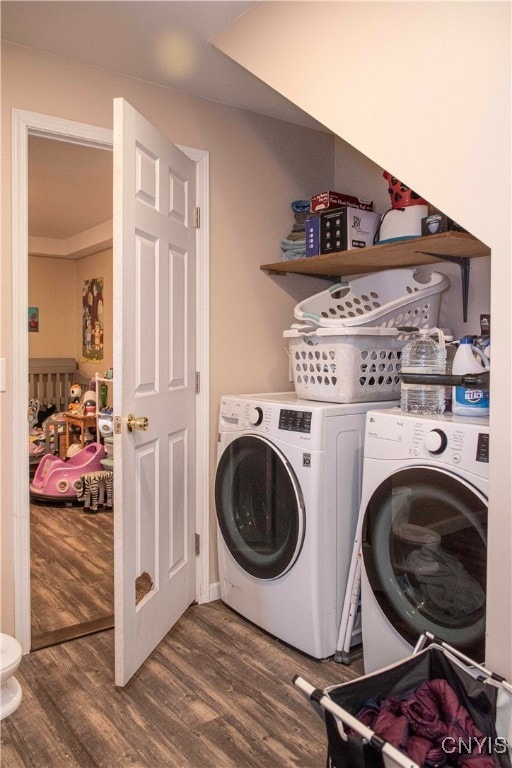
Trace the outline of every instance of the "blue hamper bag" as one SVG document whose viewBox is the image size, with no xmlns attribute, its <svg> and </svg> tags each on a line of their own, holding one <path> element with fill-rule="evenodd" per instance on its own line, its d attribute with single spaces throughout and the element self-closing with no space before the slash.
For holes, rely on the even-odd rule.
<svg viewBox="0 0 512 768">
<path fill-rule="evenodd" d="M 327 737 L 327 768 L 443 768 L 512 768 L 511 755 L 512 686 L 500 677 L 489 672 L 444 643 L 435 642 L 400 662 L 353 681 L 319 690 L 297 676 L 293 682 L 309 699 L 324 720 Z M 427 638 L 423 635 L 417 647 L 422 648 Z"/>
</svg>

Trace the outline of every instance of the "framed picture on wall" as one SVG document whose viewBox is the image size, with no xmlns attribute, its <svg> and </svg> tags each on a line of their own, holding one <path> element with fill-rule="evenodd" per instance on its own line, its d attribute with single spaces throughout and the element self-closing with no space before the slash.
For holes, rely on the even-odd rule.
<svg viewBox="0 0 512 768">
<path fill-rule="evenodd" d="M 104 315 L 103 292 L 103 277 L 99 277 L 84 281 L 82 296 L 82 355 L 84 361 L 98 361 L 103 360 L 104 354 Z"/>
<path fill-rule="evenodd" d="M 39 307 L 28 307 L 28 332 L 39 332 Z"/>
</svg>

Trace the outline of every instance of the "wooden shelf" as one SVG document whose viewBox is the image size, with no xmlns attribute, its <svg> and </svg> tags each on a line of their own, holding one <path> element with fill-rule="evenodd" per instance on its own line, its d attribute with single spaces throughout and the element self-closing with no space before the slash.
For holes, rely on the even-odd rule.
<svg viewBox="0 0 512 768">
<path fill-rule="evenodd" d="M 260 269 L 270 274 L 280 274 L 293 273 L 327 277 L 337 277 L 374 272 L 382 270 L 431 264 L 438 264 L 442 260 L 459 262 L 464 259 L 476 258 L 490 255 L 490 249 L 483 243 L 469 234 L 457 232 L 447 232 L 418 238 L 345 251 L 262 265 Z"/>
</svg>

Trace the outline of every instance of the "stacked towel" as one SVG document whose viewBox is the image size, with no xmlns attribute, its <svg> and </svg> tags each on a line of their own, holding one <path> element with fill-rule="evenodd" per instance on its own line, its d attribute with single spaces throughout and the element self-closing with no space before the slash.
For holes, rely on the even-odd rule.
<svg viewBox="0 0 512 768">
<path fill-rule="evenodd" d="M 282 260 L 288 261 L 305 257 L 305 221 L 310 212 L 310 200 L 296 200 L 291 203 L 291 208 L 294 215 L 294 221 L 291 231 L 286 238 L 282 239 L 280 245 L 282 253 Z"/>
</svg>

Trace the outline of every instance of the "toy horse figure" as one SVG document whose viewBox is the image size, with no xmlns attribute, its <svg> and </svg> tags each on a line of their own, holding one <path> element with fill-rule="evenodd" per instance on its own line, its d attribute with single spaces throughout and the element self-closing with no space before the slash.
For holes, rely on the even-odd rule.
<svg viewBox="0 0 512 768">
<path fill-rule="evenodd" d="M 84 501 L 84 512 L 97 512 L 100 505 L 106 509 L 112 509 L 113 503 L 113 471 L 109 470 L 88 473 L 81 475 L 82 486 L 82 490 L 78 492 L 77 497 L 78 501 Z"/>
</svg>

